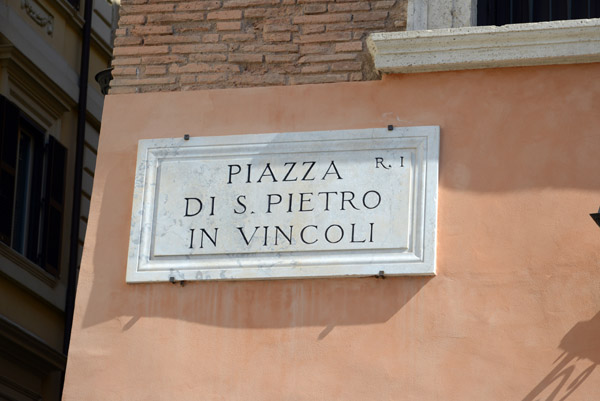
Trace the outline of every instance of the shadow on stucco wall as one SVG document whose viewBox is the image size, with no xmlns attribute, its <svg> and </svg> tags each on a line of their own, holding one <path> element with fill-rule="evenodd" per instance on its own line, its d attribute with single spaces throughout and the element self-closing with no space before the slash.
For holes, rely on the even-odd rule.
<svg viewBox="0 0 600 401">
<path fill-rule="evenodd" d="M 600 311 L 593 318 L 587 321 L 578 322 L 561 340 L 559 347 L 563 352 L 555 361 L 556 365 L 522 401 L 528 401 L 541 400 L 540 396 L 547 396 L 544 401 L 565 400 L 575 392 L 590 376 L 600 362 Z"/>
<path fill-rule="evenodd" d="M 86 307 L 82 325 L 86 327 L 117 319 L 120 323 L 122 331 L 130 330 L 140 319 L 157 317 L 223 327 L 252 329 L 298 327 L 324 327 L 317 339 L 322 340 L 337 326 L 383 323 L 390 319 L 430 281 L 432 277 L 340 278 L 295 280 L 225 281 L 187 282 L 183 285 L 167 283 L 126 284 L 125 277 L 129 237 L 129 225 L 133 187 L 128 182 L 133 177 L 132 164 L 136 162 L 127 157 L 115 157 L 116 162 L 110 165 L 106 179 L 95 183 L 97 193 L 101 193 L 100 219 L 96 233 L 91 235 L 96 243 L 91 251 L 93 259 L 92 268 L 94 277 L 89 303 Z M 129 203 L 129 207 L 117 206 L 122 203 Z"/>
<path fill-rule="evenodd" d="M 597 311 L 598 231 L 588 214 L 598 207 L 600 157 L 596 155 L 600 139 L 597 133 L 600 78 L 598 67 L 583 66 L 527 68 L 396 76 L 381 82 L 342 86 L 306 87 L 211 93 L 205 96 L 210 100 L 185 107 L 166 94 L 154 100 L 142 96 L 128 108 L 114 108 L 103 135 L 91 209 L 97 220 L 90 219 L 81 277 L 83 286 L 76 324 L 84 327 L 105 326 L 88 332 L 98 338 L 131 344 L 138 340 L 137 334 L 162 327 L 162 319 L 169 320 L 163 333 L 182 328 L 207 335 L 202 325 L 239 329 L 318 327 L 310 332 L 310 339 L 323 339 L 340 326 L 391 323 L 368 333 L 369 344 L 390 341 L 401 347 L 388 347 L 381 366 L 414 355 L 416 377 L 423 378 L 422 389 L 434 392 L 414 399 L 452 399 L 443 392 L 456 384 L 454 377 L 489 379 L 491 369 L 500 373 L 486 389 L 497 397 L 497 390 L 513 391 L 507 383 L 519 382 L 517 392 L 501 399 L 520 399 L 533 387 L 522 401 L 560 400 L 589 388 L 598 361 L 599 316 L 577 324 L 565 336 L 565 322 L 584 319 Z M 391 125 L 441 125 L 441 138 L 438 235 L 438 274 L 435 278 L 416 277 L 217 282 L 193 282 L 182 286 L 165 283 L 127 285 L 125 279 L 137 139 L 147 132 L 174 138 L 172 123 L 178 121 L 206 121 L 199 130 L 188 126 L 177 127 L 192 132 L 240 133 L 341 129 L 347 119 L 355 129 Z M 559 347 L 562 353 L 553 366 L 531 376 L 521 370 L 532 361 L 522 356 L 524 351 L 538 359 L 556 347 L 554 341 L 564 335 Z M 285 106 L 287 101 L 305 96 L 308 101 L 295 108 Z M 529 343 L 522 344 L 522 329 L 527 327 Z M 253 114 L 270 123 L 266 131 Z M 432 391 L 430 376 L 441 379 Z M 177 325 L 177 321 L 192 322 L 194 326 Z M 555 318 L 550 326 L 547 317 L 550 312 Z M 120 337 L 110 330 L 128 332 Z M 589 77 L 583 89 L 581 76 Z M 192 119 L 190 113 L 206 113 Z M 495 399 L 479 395 L 472 399 Z"/>
</svg>

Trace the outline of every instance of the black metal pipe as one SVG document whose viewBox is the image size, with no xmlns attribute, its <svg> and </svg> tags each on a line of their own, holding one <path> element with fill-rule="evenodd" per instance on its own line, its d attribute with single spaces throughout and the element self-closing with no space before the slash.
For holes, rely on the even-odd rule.
<svg viewBox="0 0 600 401">
<path fill-rule="evenodd" d="M 65 307 L 65 323 L 63 349 L 64 355 L 68 354 L 73 318 L 77 281 L 79 224 L 80 224 L 83 156 L 87 107 L 90 45 L 92 18 L 93 0 L 85 0 L 83 35 L 82 40 L 79 82 L 79 93 L 77 123 L 76 146 L 71 223 L 69 252 L 68 280 Z"/>
</svg>

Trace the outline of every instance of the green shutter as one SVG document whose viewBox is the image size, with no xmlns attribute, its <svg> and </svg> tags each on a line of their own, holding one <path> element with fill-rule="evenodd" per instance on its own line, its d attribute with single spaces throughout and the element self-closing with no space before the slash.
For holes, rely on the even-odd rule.
<svg viewBox="0 0 600 401">
<path fill-rule="evenodd" d="M 42 201 L 43 174 L 44 168 L 44 141 L 45 137 L 44 130 L 25 117 L 21 117 L 21 129 L 26 131 L 32 136 L 34 145 L 32 157 L 33 159 L 33 173 L 31 176 L 31 182 L 29 198 L 30 206 L 28 211 L 29 221 L 29 225 L 27 228 L 27 250 L 26 255 L 30 260 L 39 265 L 42 264 L 41 256 L 42 250 L 40 246 L 41 236 L 41 231 L 40 222 L 42 215 L 43 204 Z"/>
<path fill-rule="evenodd" d="M 66 164 L 67 149 L 50 135 L 48 144 L 45 205 L 44 222 L 43 267 L 49 272 L 53 274 L 58 275 L 60 267 L 64 209 Z"/>
<path fill-rule="evenodd" d="M 12 234 L 12 224 L 14 208 L 14 197 L 16 172 L 18 137 L 18 130 L 20 114 L 19 109 L 5 98 L 0 96 L 0 212 L 0 241 L 10 245 Z"/>
</svg>

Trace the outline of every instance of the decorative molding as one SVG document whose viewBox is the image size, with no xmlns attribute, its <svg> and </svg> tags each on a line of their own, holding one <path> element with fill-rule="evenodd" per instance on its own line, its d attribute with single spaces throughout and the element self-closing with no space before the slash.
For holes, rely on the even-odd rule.
<svg viewBox="0 0 600 401">
<path fill-rule="evenodd" d="M 66 355 L 52 347 L 48 343 L 38 336 L 30 331 L 13 322 L 4 316 L 0 315 L 0 345 L 7 348 L 2 350 L 18 357 L 20 361 L 28 362 L 42 371 L 46 372 L 56 370 L 64 372 L 66 365 Z"/>
<path fill-rule="evenodd" d="M 78 14 L 78 12 L 67 0 L 55 0 L 55 4 L 57 7 L 58 12 L 64 16 L 67 23 L 78 30 L 82 30 L 84 23 L 82 16 Z M 108 58 L 112 58 L 112 42 L 108 41 L 98 33 L 95 24 L 92 24 L 92 30 L 91 34 L 92 44 L 98 47 Z M 112 18 L 118 17 L 118 10 L 115 15 L 117 16 Z"/>
<path fill-rule="evenodd" d="M 40 26 L 46 28 L 46 32 L 48 35 L 52 35 L 54 26 L 54 18 L 52 14 L 51 14 L 40 5 L 36 2 L 32 0 L 21 0 L 21 8 L 25 10 L 30 17 Z"/>
<path fill-rule="evenodd" d="M 22 107 L 26 109 L 28 104 L 32 106 L 33 110 L 27 110 L 28 114 L 35 118 L 38 123 L 47 129 L 63 116 L 65 112 L 75 107 L 76 103 L 66 92 L 44 73 L 14 46 L 10 45 L 0 45 L 0 62 L 5 65 L 9 84 L 5 90 L 4 95 L 23 101 Z M 18 99 L 22 97 L 17 93 L 29 94 L 26 99 Z"/>
<path fill-rule="evenodd" d="M 66 0 L 55 0 L 55 4 L 58 5 L 57 10 L 66 17 L 66 22 L 67 22 L 82 29 L 84 24 L 84 19 L 79 13 L 77 9 L 70 3 Z"/>
<path fill-rule="evenodd" d="M 39 401 L 43 400 L 42 396 L 36 392 L 34 392 L 27 388 L 16 383 L 5 376 L 0 375 L 0 396 L 8 397 L 9 395 L 3 394 L 2 387 L 6 389 L 18 397 L 17 399 L 23 399 Z M 15 399 L 11 397 L 10 399 Z"/>
<path fill-rule="evenodd" d="M 56 50 L 46 44 L 46 40 L 14 10 L 10 7 L 4 8 L 0 7 L 0 24 L 3 28 L 2 33 L 11 44 L 22 53 L 24 57 L 38 69 L 70 98 L 74 105 L 78 101 L 79 81 L 78 74 Z M 92 86 L 88 86 L 88 117 L 94 124 L 98 124 L 101 119 L 103 104 L 103 95 Z"/>
<path fill-rule="evenodd" d="M 505 67 L 600 62 L 600 19 L 579 20 L 544 22 L 539 23 L 457 28 L 370 34 L 367 41 L 376 69 L 384 73 L 410 73 Z"/>
<path fill-rule="evenodd" d="M 32 262 L 28 259 L 3 243 L 0 243 L 0 255 L 3 256 L 20 267 L 27 272 L 38 279 L 45 284 L 52 288 L 53 288 L 57 285 L 58 279 L 45 271 L 39 266 Z"/>
</svg>

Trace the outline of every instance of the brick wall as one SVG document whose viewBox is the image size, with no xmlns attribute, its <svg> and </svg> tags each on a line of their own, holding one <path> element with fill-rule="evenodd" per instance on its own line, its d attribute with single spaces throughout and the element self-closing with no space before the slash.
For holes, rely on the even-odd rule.
<svg viewBox="0 0 600 401">
<path fill-rule="evenodd" d="M 356 1 L 352 0 L 208 0 L 183 1 L 163 0 L 123 0 L 120 9 L 119 28 L 116 33 L 111 93 L 121 93 L 277 85 L 288 85 L 377 79 L 364 41 L 369 32 L 405 30 L 407 0 Z"/>
</svg>

